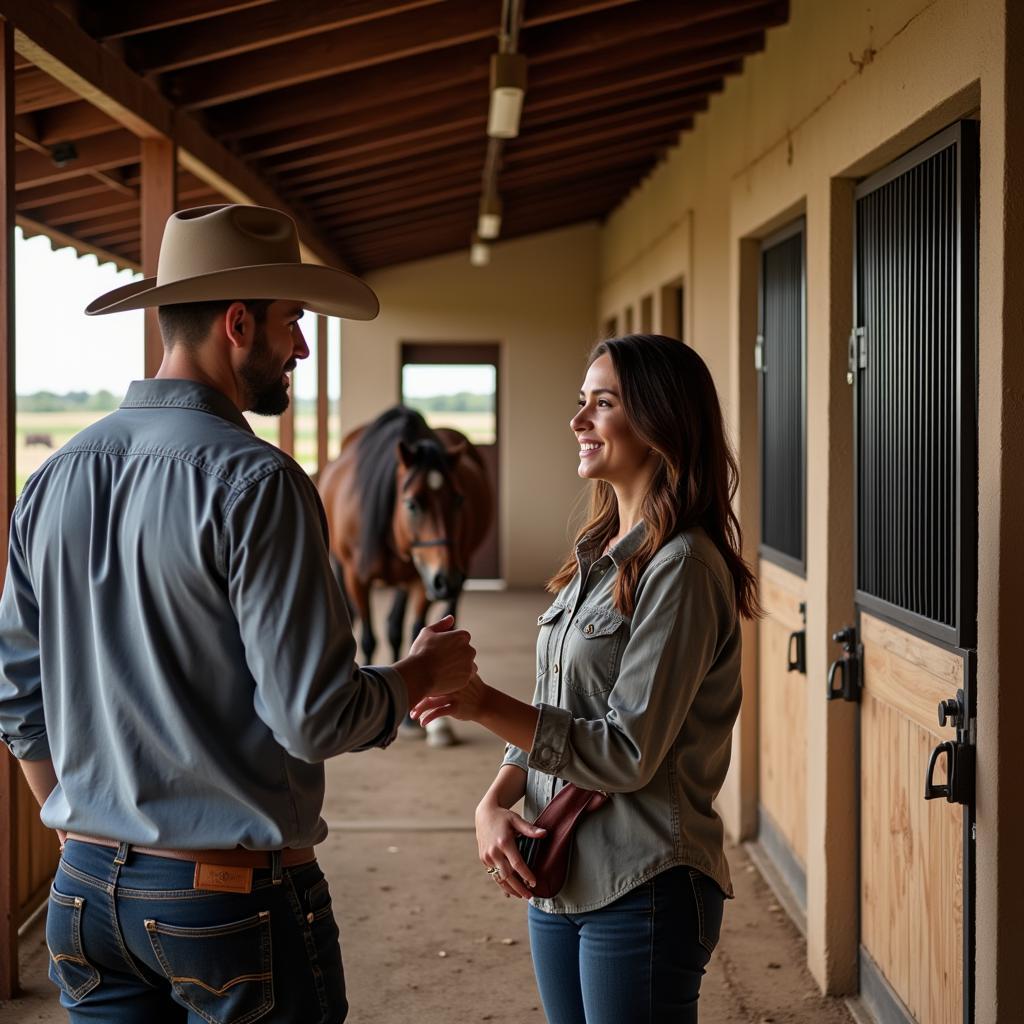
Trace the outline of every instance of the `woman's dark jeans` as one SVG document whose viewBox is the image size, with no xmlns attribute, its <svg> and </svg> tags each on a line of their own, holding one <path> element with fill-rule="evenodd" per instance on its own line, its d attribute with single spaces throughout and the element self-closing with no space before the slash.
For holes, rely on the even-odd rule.
<svg viewBox="0 0 1024 1024">
<path fill-rule="evenodd" d="M 340 949 L 327 882 L 316 862 L 282 870 L 276 885 L 270 868 L 254 870 L 252 891 L 246 895 L 193 889 L 194 864 L 69 840 L 51 890 L 46 929 L 50 958 L 50 977 L 59 988 L 71 1021 L 115 1024 L 245 1024 L 264 1022 L 339 1024 L 348 1014 Z"/>
<path fill-rule="evenodd" d="M 580 914 L 551 914 L 529 907 L 530 941 L 538 985 L 548 1024 L 696 1024 L 700 982 L 719 937 L 725 899 L 717 884 L 695 869 L 680 867 L 667 870 L 602 909 Z"/>
</svg>

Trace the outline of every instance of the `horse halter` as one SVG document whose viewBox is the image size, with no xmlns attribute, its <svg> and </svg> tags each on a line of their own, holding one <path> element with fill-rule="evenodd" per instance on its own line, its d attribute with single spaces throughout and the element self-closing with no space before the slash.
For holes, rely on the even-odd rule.
<svg viewBox="0 0 1024 1024">
<path fill-rule="evenodd" d="M 410 541 L 408 547 L 412 550 L 419 548 L 425 548 L 452 547 L 452 541 L 447 537 L 441 537 L 430 540 L 421 540 L 417 538 Z M 414 468 L 401 483 L 400 494 L 404 491 L 415 474 L 416 470 Z"/>
</svg>

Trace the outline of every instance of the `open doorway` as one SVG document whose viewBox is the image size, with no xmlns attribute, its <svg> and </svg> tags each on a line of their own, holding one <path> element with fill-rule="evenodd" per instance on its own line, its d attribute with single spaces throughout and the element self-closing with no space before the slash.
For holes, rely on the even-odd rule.
<svg viewBox="0 0 1024 1024">
<path fill-rule="evenodd" d="M 432 428 L 446 427 L 461 431 L 476 447 L 488 469 L 494 497 L 495 512 L 490 531 L 475 554 L 469 567 L 469 579 L 476 581 L 496 581 L 502 578 L 499 547 L 499 529 L 500 430 L 499 401 L 500 345 L 492 343 L 415 342 L 402 344 L 400 391 L 402 403 L 419 411 Z"/>
</svg>

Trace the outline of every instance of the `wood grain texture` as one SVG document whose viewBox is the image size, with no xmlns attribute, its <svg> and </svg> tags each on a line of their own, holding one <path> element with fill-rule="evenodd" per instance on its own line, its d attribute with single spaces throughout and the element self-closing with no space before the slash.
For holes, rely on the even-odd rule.
<svg viewBox="0 0 1024 1024">
<path fill-rule="evenodd" d="M 963 868 L 962 857 L 962 807 L 923 799 L 924 776 L 930 753 L 938 740 L 952 738 L 952 729 L 939 729 L 934 704 L 953 693 L 963 664 L 958 657 L 865 614 L 861 622 L 865 653 L 861 721 L 861 941 L 918 1024 L 956 1024 L 962 1017 Z M 935 781 L 944 782 L 944 767 L 939 767 Z"/>
<path fill-rule="evenodd" d="M 805 674 L 787 671 L 789 635 L 803 627 L 799 606 L 804 594 L 805 581 L 764 560 L 760 567 L 760 594 L 766 614 L 759 624 L 759 768 L 760 802 L 770 814 L 800 864 L 805 866 L 807 855 L 806 715 L 808 682 Z"/>
</svg>

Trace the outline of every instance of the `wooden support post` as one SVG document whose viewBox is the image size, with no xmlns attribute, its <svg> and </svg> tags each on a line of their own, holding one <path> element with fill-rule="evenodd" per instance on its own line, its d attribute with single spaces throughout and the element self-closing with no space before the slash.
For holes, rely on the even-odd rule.
<svg viewBox="0 0 1024 1024">
<path fill-rule="evenodd" d="M 321 472 L 328 459 L 328 410 L 329 406 L 328 383 L 328 324 L 326 315 L 318 315 L 316 332 L 317 354 L 317 388 L 316 411 L 317 437 L 317 472 Z"/>
<path fill-rule="evenodd" d="M 294 374 L 291 375 L 290 398 L 289 405 L 279 419 L 279 446 L 282 451 L 294 457 L 295 447 L 295 409 Z"/>
<path fill-rule="evenodd" d="M 5 574 L 9 536 L 9 523 L 15 497 L 15 375 L 14 244 L 15 214 L 14 195 L 14 71 L 13 26 L 0 18 L 0 183 L 0 439 L 0 572 Z M 0 747 L 0 1000 L 12 998 L 18 987 L 18 871 L 15 826 L 17 814 L 18 768 L 6 748 Z"/>
<path fill-rule="evenodd" d="M 142 138 L 140 142 L 141 168 L 140 218 L 143 273 L 147 277 L 156 275 L 160 246 L 166 221 L 175 210 L 177 198 L 176 147 L 172 140 L 161 138 Z M 163 348 L 155 309 L 146 309 L 145 314 L 145 375 L 148 379 L 156 374 L 163 357 Z"/>
</svg>

